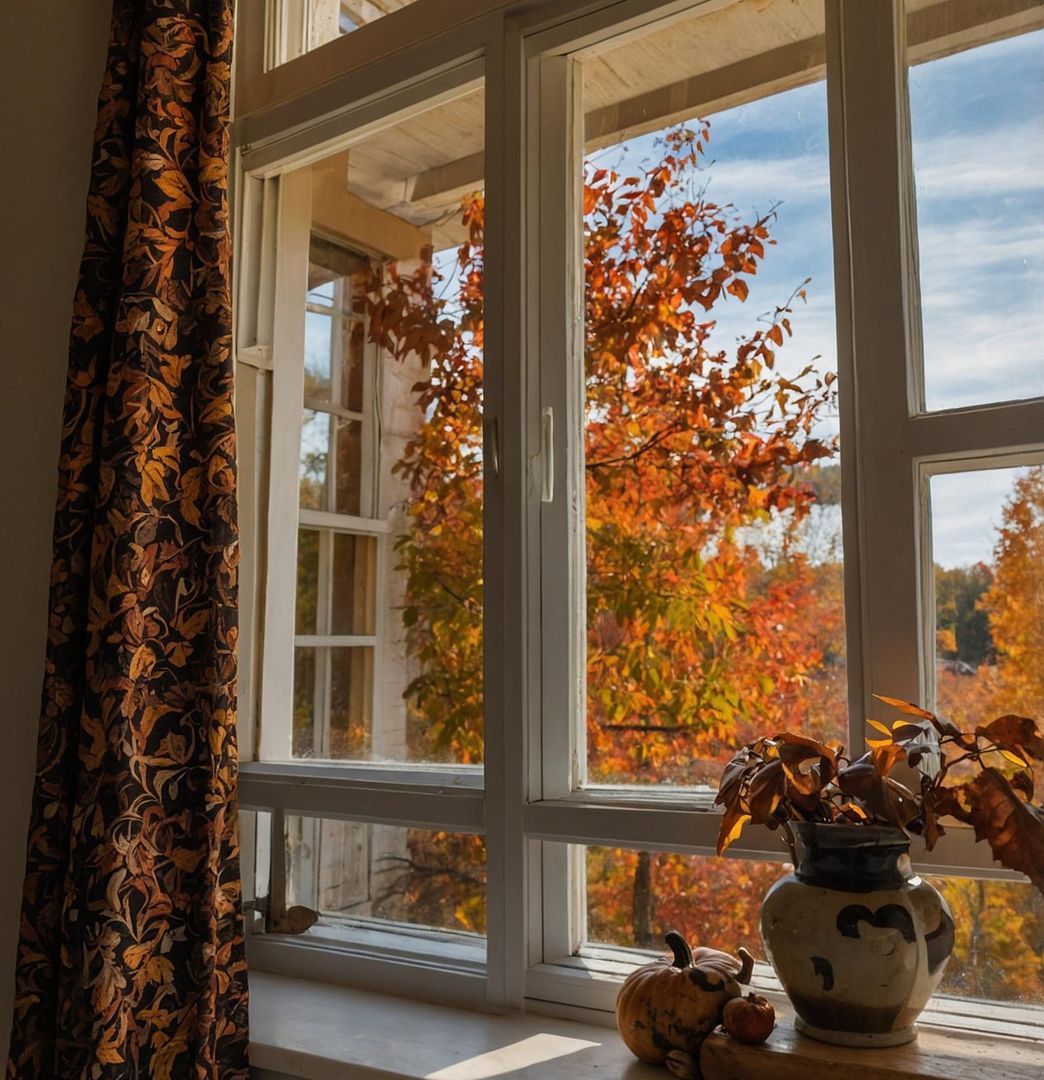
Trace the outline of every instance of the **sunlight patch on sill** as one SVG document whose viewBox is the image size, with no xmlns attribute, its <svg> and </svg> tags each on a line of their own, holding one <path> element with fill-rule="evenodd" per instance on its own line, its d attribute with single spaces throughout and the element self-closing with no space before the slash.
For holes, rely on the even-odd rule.
<svg viewBox="0 0 1044 1080">
<path fill-rule="evenodd" d="M 602 1045 L 597 1042 L 545 1033 L 541 1033 L 501 1048 L 496 1049 L 428 1074 L 425 1080 L 489 1080 L 515 1071 L 520 1068 L 556 1061 L 586 1049 Z"/>
</svg>

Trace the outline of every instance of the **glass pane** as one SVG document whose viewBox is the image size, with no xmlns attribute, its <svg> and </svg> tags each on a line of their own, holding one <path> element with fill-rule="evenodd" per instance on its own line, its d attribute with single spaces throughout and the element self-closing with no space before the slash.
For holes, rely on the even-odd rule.
<svg viewBox="0 0 1044 1080">
<path fill-rule="evenodd" d="M 761 3 L 743 1 L 693 13 L 587 61 L 583 69 L 588 155 L 584 165 L 586 322 L 587 762 L 589 782 L 716 785 L 722 765 L 739 745 L 786 728 L 847 743 L 846 676 L 826 92 L 820 73 L 824 9 L 813 5 L 776 6 L 769 21 Z M 720 92 L 736 65 L 764 54 L 793 56 L 780 92 L 744 101 Z"/>
<path fill-rule="evenodd" d="M 358 319 L 341 319 L 341 327 L 343 360 L 340 393 L 340 404 L 347 409 L 357 412 L 362 412 L 364 408 L 365 348 L 365 326 L 363 321 Z"/>
<path fill-rule="evenodd" d="M 372 635 L 375 631 L 375 599 L 377 543 L 376 538 L 333 532 L 333 584 L 329 633 L 336 635 Z"/>
<path fill-rule="evenodd" d="M 930 486 L 936 620 L 936 695 L 938 710 L 970 729 L 1006 712 L 1044 719 L 1044 525 L 1044 464 L 1027 467 L 986 470 L 932 476 Z"/>
<path fill-rule="evenodd" d="M 323 510 L 358 516 L 361 512 L 363 483 L 362 462 L 362 422 L 306 408 L 303 415 L 299 472 L 300 480 L 300 504 L 302 508 Z"/>
<path fill-rule="evenodd" d="M 306 375 L 298 472 L 300 508 L 345 517 L 339 523 L 304 515 L 298 584 L 297 646 L 301 647 L 293 735 L 281 743 L 295 755 L 480 765 L 483 754 L 483 199 L 484 91 L 469 84 L 457 97 L 423 109 L 307 166 L 312 197 L 308 236 L 309 276 L 300 301 L 306 312 L 302 357 Z M 374 521 L 373 535 L 361 535 L 355 516 Z"/>
<path fill-rule="evenodd" d="M 304 361 L 305 365 L 304 404 L 321 406 L 334 405 L 359 414 L 364 411 L 366 345 L 365 322 L 358 316 L 350 313 L 340 314 L 336 305 L 330 312 L 306 310 Z M 330 284 L 336 286 L 335 301 L 349 305 L 353 303 L 353 292 L 358 290 L 360 281 L 341 278 Z"/>
<path fill-rule="evenodd" d="M 955 950 L 939 990 L 940 994 L 1044 1007 L 1044 956 L 1040 947 L 1044 939 L 1044 897 L 1032 884 L 929 877 L 930 881 L 944 896 L 950 906 L 956 927 Z"/>
<path fill-rule="evenodd" d="M 295 612 L 295 634 L 315 634 L 320 632 L 318 620 L 320 548 L 320 534 L 317 530 L 300 529 L 298 533 L 298 565 Z"/>
<path fill-rule="evenodd" d="M 305 401 L 331 402 L 332 386 L 331 370 L 333 349 L 333 330 L 334 320 L 332 316 L 314 311 L 307 311 L 305 318 L 305 349 L 304 354 L 305 372 L 304 395 Z"/>
<path fill-rule="evenodd" d="M 306 298 L 308 303 L 332 308 L 334 300 L 334 281 L 329 279 L 327 268 L 312 263 L 309 268 L 309 290 Z"/>
<path fill-rule="evenodd" d="M 325 698 L 325 677 L 319 682 L 320 672 L 317 663 L 318 649 L 298 647 L 294 651 L 294 704 L 292 738 L 292 753 L 295 758 L 311 757 L 315 755 L 317 736 L 316 716 L 317 710 L 321 720 Z"/>
<path fill-rule="evenodd" d="M 929 11 L 911 10 L 909 17 L 909 86 L 916 192 L 926 406 L 933 410 L 1044 395 L 1044 133 L 1040 116 L 1044 94 L 1044 30 L 991 40 L 1012 30 L 985 22 L 976 27 L 950 26 L 934 7 Z M 984 4 L 982 18 L 995 11 Z"/>
<path fill-rule="evenodd" d="M 586 849 L 587 943 L 649 949 L 661 954 L 665 932 L 680 930 L 693 946 L 702 945 L 733 952 L 742 944 L 759 960 L 767 960 L 759 929 L 761 900 L 775 881 L 791 870 L 789 864 L 591 847 Z M 928 877 L 952 908 L 958 940 L 938 994 L 1039 1006 L 1044 1005 L 1044 960 L 1039 949 L 1044 937 L 1044 897 L 1029 883 L 991 882 L 960 878 Z M 916 858 L 919 841 L 915 840 L 912 853 Z"/>
<path fill-rule="evenodd" d="M 587 940 L 594 944 L 608 944 L 661 951 L 665 932 L 678 929 L 693 946 L 708 946 L 734 953 L 739 946 L 747 948 L 758 960 L 766 959 L 759 928 L 760 908 L 763 897 L 772 884 L 790 870 L 788 863 L 712 858 L 679 854 L 590 847 L 586 849 L 587 889 Z"/>
<path fill-rule="evenodd" d="M 279 4 L 284 7 L 290 6 L 291 17 L 276 24 L 284 27 L 281 60 L 285 62 L 339 38 L 411 4 L 414 0 L 267 0 L 270 5 Z"/>
<path fill-rule="evenodd" d="M 397 742 L 393 731 L 384 728 L 376 739 L 373 730 L 373 680 L 374 648 L 369 646 L 345 647 L 297 646 L 295 650 L 293 756 L 297 758 L 346 759 L 367 757 L 371 749 L 380 756 L 401 756 L 404 732 L 399 731 Z"/>
<path fill-rule="evenodd" d="M 479 836 L 303 817 L 287 817 L 288 906 L 304 905 L 333 920 L 385 920 L 430 928 L 484 934 L 486 926 L 486 861 L 484 841 Z"/>
</svg>

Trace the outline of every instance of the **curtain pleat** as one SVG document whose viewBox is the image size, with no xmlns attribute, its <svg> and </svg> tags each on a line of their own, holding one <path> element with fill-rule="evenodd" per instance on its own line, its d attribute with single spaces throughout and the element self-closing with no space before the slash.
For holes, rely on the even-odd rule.
<svg viewBox="0 0 1044 1080">
<path fill-rule="evenodd" d="M 60 455 L 44 687 L 18 954 L 8 1080 L 247 1080 L 247 993 L 238 859 L 235 738 L 238 536 L 236 511 L 227 199 L 232 0 L 115 0 L 108 58 L 100 97 L 83 258 L 75 300 Z"/>
</svg>

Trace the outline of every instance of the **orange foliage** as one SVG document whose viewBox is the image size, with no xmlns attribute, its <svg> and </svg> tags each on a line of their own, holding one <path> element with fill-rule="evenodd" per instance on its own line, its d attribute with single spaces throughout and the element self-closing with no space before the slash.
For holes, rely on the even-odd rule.
<svg viewBox="0 0 1044 1080">
<path fill-rule="evenodd" d="M 798 730 L 820 739 L 843 738 L 847 717 L 841 562 L 815 562 L 803 552 L 799 538 L 818 497 L 816 483 L 837 447 L 816 437 L 817 424 L 834 399 L 833 376 L 808 368 L 792 379 L 776 372 L 776 352 L 792 334 L 789 301 L 727 351 L 711 346 L 714 306 L 742 301 L 770 245 L 771 215 L 749 222 L 696 194 L 692 180 L 710 131 L 669 134 L 660 159 L 636 177 L 588 166 L 584 180 L 585 269 L 585 464 L 587 540 L 588 775 L 592 782 L 714 783 L 734 749 L 765 731 Z M 462 209 L 467 234 L 447 283 L 428 261 L 409 273 L 392 265 L 369 283 L 370 336 L 393 358 L 420 357 L 430 376 L 414 387 L 422 422 L 396 468 L 411 484 L 410 529 L 396 544 L 407 586 L 403 620 L 419 673 L 408 688 L 413 756 L 477 762 L 483 757 L 482 556 L 483 199 L 475 196 Z M 668 926 L 683 929 L 699 944 L 758 949 L 757 918 L 761 897 L 782 868 L 775 864 L 589 849 L 588 902 L 591 940 L 649 946 Z M 750 538 L 761 526 L 775 529 L 772 552 Z M 466 926 L 469 900 L 463 891 L 452 903 Z M 443 877 L 439 902 L 453 898 L 451 879 Z M 456 840 L 449 838 L 442 859 L 453 863 Z M 427 866 L 438 851 L 413 852 Z M 459 861 L 474 866 L 474 851 L 461 851 Z M 425 902 L 411 883 L 412 902 Z"/>
</svg>

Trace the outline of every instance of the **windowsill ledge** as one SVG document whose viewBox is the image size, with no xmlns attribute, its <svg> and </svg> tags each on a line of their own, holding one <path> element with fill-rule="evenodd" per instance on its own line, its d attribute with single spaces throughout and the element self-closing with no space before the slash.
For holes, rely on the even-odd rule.
<svg viewBox="0 0 1044 1080">
<path fill-rule="evenodd" d="M 255 971 L 251 977 L 251 1062 L 258 1080 L 377 1080 L 490 1080 L 509 1076 L 514 1080 L 663 1080 L 665 1070 L 637 1062 L 609 1028 L 533 1015 L 497 1016 Z M 925 1027 L 913 1045 L 868 1051 L 828 1046 L 797 1035 L 785 1017 L 763 1047 L 745 1047 L 722 1036 L 712 1036 L 701 1058 L 705 1080 L 816 1080 L 820 1077 L 849 1080 L 981 1080 L 985 1076 L 1016 1080 L 1034 1080 L 1044 1074 L 1044 1044 L 1002 1036 L 963 1035 Z"/>
<path fill-rule="evenodd" d="M 258 1080 L 370 1080 L 490 1080 L 508 1076 L 517 1080 L 664 1080 L 665 1070 L 636 1062 L 611 1029 L 532 1015 L 497 1016 L 254 971 L 251 975 L 251 1063 Z"/>
</svg>

